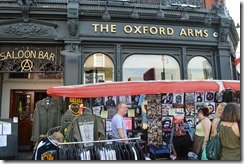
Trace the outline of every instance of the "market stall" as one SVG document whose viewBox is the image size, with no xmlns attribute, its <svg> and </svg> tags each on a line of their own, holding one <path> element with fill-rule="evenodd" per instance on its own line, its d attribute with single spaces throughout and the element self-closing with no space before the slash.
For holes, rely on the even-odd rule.
<svg viewBox="0 0 244 164">
<path fill-rule="evenodd" d="M 151 159 L 162 158 L 169 158 L 170 151 L 168 145 L 173 122 L 174 119 L 185 121 L 193 128 L 198 124 L 197 111 L 204 106 L 208 106 L 210 110 L 210 120 L 215 114 L 217 105 L 222 102 L 229 102 L 234 101 L 240 104 L 240 81 L 230 80 L 178 80 L 174 81 L 133 81 L 123 82 L 101 83 L 82 85 L 60 86 L 52 87 L 47 89 L 47 95 L 55 97 L 76 98 L 89 99 L 89 106 L 92 110 L 92 114 L 96 115 L 104 121 L 105 133 L 106 140 L 109 140 L 111 135 L 111 119 L 116 112 L 116 106 L 120 100 L 127 103 L 128 109 L 128 113 L 125 119 L 128 136 L 135 137 L 140 136 L 142 149 L 145 154 L 150 154 Z"/>
</svg>

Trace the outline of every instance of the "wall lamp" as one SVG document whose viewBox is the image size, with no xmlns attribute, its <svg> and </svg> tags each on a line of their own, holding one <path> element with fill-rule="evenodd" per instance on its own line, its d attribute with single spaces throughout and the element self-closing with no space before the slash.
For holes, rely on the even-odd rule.
<svg viewBox="0 0 244 164">
<path fill-rule="evenodd" d="M 189 20 L 189 17 L 186 11 L 186 9 L 183 10 L 185 11 L 181 14 L 181 18 L 179 19 L 184 20 Z"/>
<path fill-rule="evenodd" d="M 102 19 L 105 20 L 110 20 L 111 18 L 109 12 L 108 14 L 107 6 L 105 6 L 105 11 L 102 16 Z"/>
<path fill-rule="evenodd" d="M 159 9 L 157 12 L 156 19 L 158 20 L 162 20 L 165 16 L 164 12 L 162 10 L 160 6 Z"/>
<path fill-rule="evenodd" d="M 136 19 L 140 18 L 139 17 L 139 15 L 135 7 L 134 6 L 133 11 L 131 15 L 131 18 Z"/>
<path fill-rule="evenodd" d="M 156 19 L 158 20 L 162 20 L 165 16 L 165 15 L 161 8 L 161 2 L 160 0 L 159 10 L 157 12 Z"/>
</svg>

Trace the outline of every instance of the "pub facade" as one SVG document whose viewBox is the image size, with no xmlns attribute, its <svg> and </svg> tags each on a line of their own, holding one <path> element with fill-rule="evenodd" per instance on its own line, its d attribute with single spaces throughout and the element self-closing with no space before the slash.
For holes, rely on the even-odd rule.
<svg viewBox="0 0 244 164">
<path fill-rule="evenodd" d="M 235 66 L 235 54 L 239 39 L 235 23 L 229 14 L 225 5 L 225 1 L 197 0 L 186 1 L 162 0 L 154 0 L 150 1 L 144 0 L 57 0 L 2 0 L 0 6 L 0 118 L 11 118 L 15 116 L 15 110 L 27 105 L 29 112 L 25 117 L 32 119 L 36 102 L 46 96 L 46 88 L 54 86 L 84 84 L 104 82 L 142 80 L 204 80 L 208 79 L 225 80 L 236 80 L 240 78 Z M 22 98 L 26 99 L 27 104 L 18 103 Z M 28 130 L 25 125 L 22 131 Z M 30 121 L 27 126 L 31 127 Z"/>
</svg>

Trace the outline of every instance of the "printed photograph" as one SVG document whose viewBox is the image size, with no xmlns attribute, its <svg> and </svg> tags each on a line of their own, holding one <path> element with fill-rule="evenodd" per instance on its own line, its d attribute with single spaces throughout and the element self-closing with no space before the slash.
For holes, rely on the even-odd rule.
<svg viewBox="0 0 244 164">
<path fill-rule="evenodd" d="M 161 95 L 161 103 L 165 104 L 169 104 L 173 103 L 173 93 L 164 93 L 162 94 Z"/>
<path fill-rule="evenodd" d="M 185 103 L 188 104 L 195 103 L 195 93 L 193 92 L 189 93 L 185 93 Z"/>
<path fill-rule="evenodd" d="M 204 96 L 205 96 L 203 91 L 198 91 L 200 92 L 195 92 L 195 102 L 204 102 Z"/>
<path fill-rule="evenodd" d="M 177 93 L 173 94 L 173 103 L 176 104 L 184 104 L 184 93 Z"/>
</svg>

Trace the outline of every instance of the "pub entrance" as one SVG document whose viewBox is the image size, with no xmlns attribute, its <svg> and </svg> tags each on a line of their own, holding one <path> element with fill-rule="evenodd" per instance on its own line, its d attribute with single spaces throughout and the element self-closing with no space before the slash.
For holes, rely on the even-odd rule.
<svg viewBox="0 0 244 164">
<path fill-rule="evenodd" d="M 31 141 L 33 118 L 35 107 L 36 102 L 46 97 L 47 95 L 45 90 L 11 90 L 10 97 L 11 95 L 10 108 L 10 118 L 17 117 L 18 117 L 18 150 L 21 151 L 32 151 L 32 150 L 34 146 L 33 142 Z"/>
</svg>

